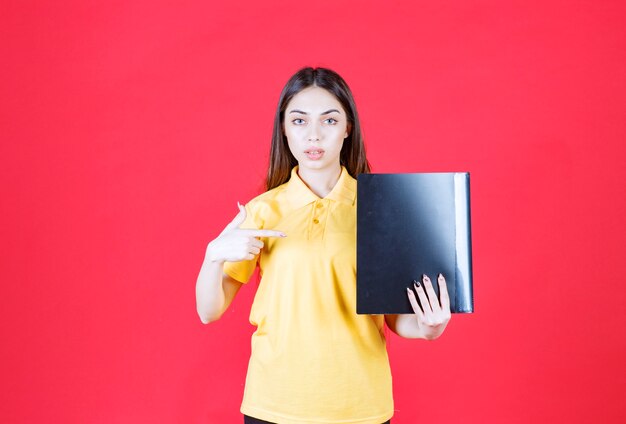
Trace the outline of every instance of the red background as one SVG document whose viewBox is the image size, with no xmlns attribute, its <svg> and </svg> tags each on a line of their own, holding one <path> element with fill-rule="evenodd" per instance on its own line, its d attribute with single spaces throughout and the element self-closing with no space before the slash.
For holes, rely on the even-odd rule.
<svg viewBox="0 0 626 424">
<path fill-rule="evenodd" d="M 237 423 L 252 330 L 247 320 L 256 282 L 244 288 L 222 320 L 204 327 L 195 313 L 194 285 L 206 245 L 237 212 L 236 203 L 258 195 L 266 168 L 273 115 L 280 90 L 290 75 L 304 65 L 326 66 L 337 70 L 351 85 L 360 111 L 369 157 L 375 172 L 471 171 L 476 314 L 453 317 L 444 335 L 436 341 L 389 339 L 396 405 L 395 424 L 428 422 L 615 423 L 626 420 L 625 256 L 626 156 L 626 6 L 620 1 L 482 1 L 293 2 L 117 1 L 28 2 L 4 1 L 0 10 L 1 72 L 1 274 L 0 421 L 10 423 Z"/>
</svg>

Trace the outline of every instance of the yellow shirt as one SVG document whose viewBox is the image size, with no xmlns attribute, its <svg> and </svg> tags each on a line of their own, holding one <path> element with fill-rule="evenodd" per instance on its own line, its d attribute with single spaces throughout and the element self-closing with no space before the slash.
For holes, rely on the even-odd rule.
<svg viewBox="0 0 626 424">
<path fill-rule="evenodd" d="M 384 332 L 384 315 L 356 315 L 356 182 L 343 166 L 339 181 L 325 198 L 320 198 L 308 188 L 298 175 L 297 166 L 292 169 L 289 182 L 255 197 L 246 205 L 247 217 L 241 228 L 276 229 L 286 233 L 287 238 L 263 238 L 264 248 L 254 260 L 224 263 L 224 272 L 241 282 L 248 282 L 258 262 L 261 279 L 250 313 L 250 322 L 257 327 L 252 337 L 252 346 L 241 412 L 260 419 L 281 424 L 336 423 L 381 424 L 393 416 L 392 382 Z"/>
</svg>

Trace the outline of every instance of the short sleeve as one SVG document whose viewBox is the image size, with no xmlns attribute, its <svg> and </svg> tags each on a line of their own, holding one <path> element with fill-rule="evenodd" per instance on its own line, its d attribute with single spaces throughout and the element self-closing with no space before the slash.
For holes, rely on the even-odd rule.
<svg viewBox="0 0 626 424">
<path fill-rule="evenodd" d="M 224 273 L 225 273 L 236 280 L 242 283 L 247 283 L 254 272 L 256 267 L 259 255 L 257 254 L 253 259 L 234 262 L 225 262 L 223 268 Z M 246 210 L 246 218 L 240 226 L 243 229 L 261 229 L 261 226 L 257 224 L 258 218 L 255 214 L 256 208 L 252 207 L 251 203 L 249 203 L 244 206 Z"/>
</svg>

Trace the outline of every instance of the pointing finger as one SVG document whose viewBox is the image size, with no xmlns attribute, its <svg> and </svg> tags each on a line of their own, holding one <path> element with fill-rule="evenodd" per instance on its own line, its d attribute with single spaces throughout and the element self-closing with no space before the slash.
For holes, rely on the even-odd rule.
<svg viewBox="0 0 626 424">
<path fill-rule="evenodd" d="M 274 230 L 265 229 L 261 230 L 251 229 L 240 229 L 241 232 L 246 235 L 256 237 L 286 237 L 286 234 L 280 231 Z"/>
</svg>

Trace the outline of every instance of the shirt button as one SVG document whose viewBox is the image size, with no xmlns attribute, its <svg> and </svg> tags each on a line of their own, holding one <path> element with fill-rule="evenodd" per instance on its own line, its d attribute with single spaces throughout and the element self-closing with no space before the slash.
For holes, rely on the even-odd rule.
<svg viewBox="0 0 626 424">
<path fill-rule="evenodd" d="M 317 203 L 316 207 L 318 208 L 322 208 L 323 206 L 324 205 L 320 202 L 321 203 Z"/>
<path fill-rule="evenodd" d="M 313 223 L 316 224 L 320 223 L 319 222 L 319 220 L 315 218 L 314 220 L 313 218 Z"/>
</svg>

